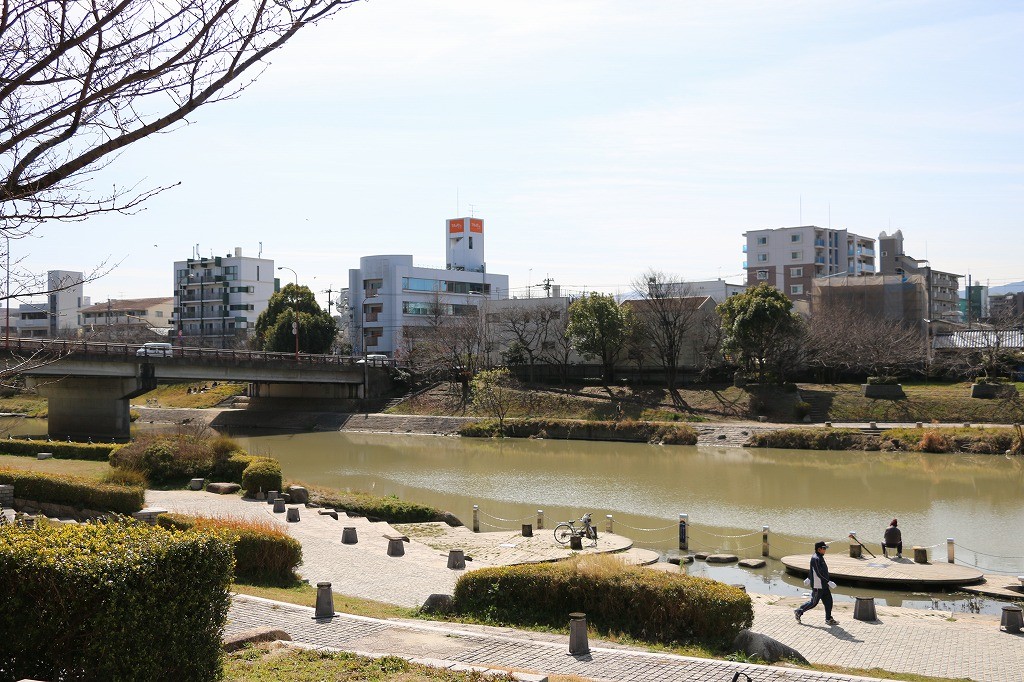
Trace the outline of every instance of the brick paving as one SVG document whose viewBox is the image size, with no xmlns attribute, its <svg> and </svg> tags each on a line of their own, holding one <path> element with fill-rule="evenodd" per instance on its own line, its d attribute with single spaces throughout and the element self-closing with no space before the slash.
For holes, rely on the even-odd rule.
<svg viewBox="0 0 1024 682">
<path fill-rule="evenodd" d="M 592 640 L 592 657 L 569 658 L 566 636 L 466 625 L 374 620 L 345 615 L 323 624 L 312 621 L 311 610 L 239 596 L 234 601 L 229 632 L 268 624 L 284 629 L 299 643 L 357 651 L 445 659 L 470 664 L 517 668 L 534 672 L 568 674 L 606 680 L 731 680 L 735 670 L 748 671 L 753 680 L 850 680 L 856 678 L 775 667 L 763 667 L 653 654 Z M 1024 677 L 1024 636 L 1002 633 L 996 616 L 938 612 L 876 605 L 879 621 L 870 624 L 852 619 L 852 604 L 836 604 L 837 627 L 825 627 L 822 607 L 805 614 L 803 626 L 796 623 L 791 612 L 802 599 L 752 594 L 755 611 L 754 629 L 793 647 L 811 662 L 862 669 L 878 669 L 989 682 L 1020 682 Z M 394 532 L 390 526 L 360 518 L 334 520 L 302 507 L 300 523 L 288 523 L 265 502 L 246 501 L 236 496 L 184 491 L 147 491 L 147 504 L 185 513 L 270 519 L 302 542 L 305 561 L 298 572 L 312 583 L 330 580 L 335 592 L 407 606 L 420 606 L 430 593 L 450 593 L 460 572 L 447 569 L 447 554 L 414 541 L 405 544 L 405 557 L 387 557 L 384 535 Z M 340 545 L 341 528 L 347 525 L 355 526 L 360 537 L 358 545 Z M 471 568 L 485 564 L 472 561 Z"/>
</svg>

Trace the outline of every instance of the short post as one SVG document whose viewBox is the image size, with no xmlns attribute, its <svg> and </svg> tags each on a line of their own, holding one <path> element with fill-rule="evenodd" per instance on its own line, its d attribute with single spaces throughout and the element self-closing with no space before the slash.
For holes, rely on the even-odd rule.
<svg viewBox="0 0 1024 682">
<path fill-rule="evenodd" d="M 268 491 L 266 497 L 268 504 L 273 504 L 278 497 L 279 491 Z"/>
<path fill-rule="evenodd" d="M 288 506 L 287 509 L 287 515 L 286 520 L 289 522 L 300 522 L 300 514 L 298 506 Z"/>
<path fill-rule="evenodd" d="M 343 528 L 341 540 L 342 544 L 357 544 L 358 540 L 356 527 L 347 526 Z"/>
<path fill-rule="evenodd" d="M 923 428 L 923 423 L 919 421 L 915 423 L 917 424 L 916 425 L 915 428 L 919 428 L 917 429 Z"/>
<path fill-rule="evenodd" d="M 192 491 L 198 491 L 202 490 L 205 483 L 205 478 L 191 478 L 188 488 Z"/>
<path fill-rule="evenodd" d="M 582 543 L 582 537 L 576 534 L 570 535 L 570 549 L 577 551 L 582 551 L 583 548 Z"/>
<path fill-rule="evenodd" d="M 575 656 L 585 655 L 590 652 L 588 641 L 587 625 L 585 613 L 579 612 L 569 613 L 570 620 L 569 654 Z"/>
<path fill-rule="evenodd" d="M 465 561 L 464 550 L 458 549 L 451 549 L 448 556 L 447 567 L 448 569 L 457 570 L 465 570 Z"/>
<path fill-rule="evenodd" d="M 1008 633 L 1019 633 L 1024 626 L 1024 612 L 1020 606 L 1012 605 L 1002 606 L 1002 608 L 1000 628 L 1005 630 Z"/>
<path fill-rule="evenodd" d="M 473 505 L 473 533 L 480 533 L 479 512 L 479 505 Z"/>
<path fill-rule="evenodd" d="M 544 529 L 544 511 L 540 508 L 537 512 L 537 520 L 536 527 L 539 531 Z"/>
<path fill-rule="evenodd" d="M 876 422 L 872 421 L 870 422 L 869 423 L 869 428 L 872 429 L 877 429 Z"/>
<path fill-rule="evenodd" d="M 877 620 L 876 610 L 873 597 L 857 596 L 856 599 L 853 617 L 854 619 L 867 622 L 872 622 Z"/>
<path fill-rule="evenodd" d="M 317 592 L 314 619 L 327 619 L 335 617 L 333 601 L 332 583 L 328 582 L 317 582 Z"/>
<path fill-rule="evenodd" d="M 688 551 L 687 525 L 688 521 L 688 514 L 679 514 L 679 526 L 678 531 L 679 549 Z"/>
<path fill-rule="evenodd" d="M 953 538 L 947 538 L 947 561 L 952 564 L 955 563 L 954 548 L 955 543 Z"/>
<path fill-rule="evenodd" d="M 914 558 L 914 562 L 920 564 L 928 564 L 928 548 L 924 547 L 914 546 L 913 548 Z"/>
<path fill-rule="evenodd" d="M 831 428 L 832 426 L 832 422 L 825 422 L 824 425 L 827 428 Z"/>
<path fill-rule="evenodd" d="M 533 533 L 532 524 L 522 524 L 522 537 L 532 537 Z"/>
<path fill-rule="evenodd" d="M 606 517 L 606 532 L 610 534 L 613 533 L 613 527 L 614 522 L 613 519 L 613 515 L 609 514 Z"/>
<path fill-rule="evenodd" d="M 389 543 L 387 552 L 387 556 L 396 557 L 404 556 L 404 541 L 400 538 L 389 538 Z"/>
<path fill-rule="evenodd" d="M 766 525 L 762 527 L 762 557 L 769 557 L 769 526 Z"/>
<path fill-rule="evenodd" d="M 285 502 L 283 498 L 278 497 L 274 500 L 273 505 L 273 513 L 282 513 L 286 511 L 286 507 Z"/>
</svg>

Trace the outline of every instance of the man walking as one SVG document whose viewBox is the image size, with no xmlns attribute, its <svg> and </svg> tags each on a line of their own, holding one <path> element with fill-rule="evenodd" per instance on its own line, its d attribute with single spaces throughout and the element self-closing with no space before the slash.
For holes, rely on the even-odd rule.
<svg viewBox="0 0 1024 682">
<path fill-rule="evenodd" d="M 827 542 L 819 541 L 814 544 L 814 553 L 810 561 L 810 572 L 808 580 L 812 589 L 810 601 L 804 604 L 794 611 L 797 622 L 800 623 L 802 615 L 807 611 L 814 608 L 820 600 L 824 605 L 825 611 L 825 622 L 829 625 L 837 625 L 838 623 L 831 615 L 833 604 L 831 589 L 836 587 L 836 583 L 830 581 L 828 568 L 825 559 L 825 553 L 828 548 Z"/>
</svg>

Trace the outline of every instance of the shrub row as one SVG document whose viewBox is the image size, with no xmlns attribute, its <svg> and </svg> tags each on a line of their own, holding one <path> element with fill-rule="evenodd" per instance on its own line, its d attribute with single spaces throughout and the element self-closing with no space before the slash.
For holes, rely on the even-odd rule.
<svg viewBox="0 0 1024 682">
<path fill-rule="evenodd" d="M 449 515 L 435 508 L 401 500 L 394 496 L 381 497 L 359 492 L 324 491 L 318 490 L 311 493 L 311 500 L 322 506 L 361 515 L 374 520 L 381 520 L 391 523 L 418 523 L 440 521 L 450 521 Z"/>
<path fill-rule="evenodd" d="M 807 428 L 805 429 L 784 429 L 753 434 L 748 442 L 750 447 L 762 447 L 816 450 L 853 450 L 878 449 L 879 438 L 868 436 L 857 429 L 827 428 Z"/>
<path fill-rule="evenodd" d="M 693 445 L 697 443 L 697 432 L 692 426 L 685 424 L 626 420 L 620 421 L 588 421 L 564 419 L 532 419 L 506 420 L 502 429 L 496 420 L 484 420 L 470 423 L 459 429 L 460 435 L 471 437 L 487 437 L 500 436 L 522 438 L 542 438 L 588 440 L 598 440 Z"/>
<path fill-rule="evenodd" d="M 230 603 L 228 590 L 233 561 L 229 544 L 209 535 L 175 533 L 143 524 L 113 523 L 93 525 L 56 525 L 30 529 L 11 525 L 0 527 L 0 604 L 0 633 L 0 679 L 120 680 L 125 681 L 167 679 L 206 681 L 221 678 L 220 642 Z"/>
<path fill-rule="evenodd" d="M 268 522 L 262 522 L 189 516 L 177 514 L 161 514 L 156 521 L 161 527 L 180 531 L 193 529 L 212 532 L 231 543 L 235 560 L 234 576 L 236 580 L 287 585 L 295 580 L 294 570 L 302 561 L 302 548 L 299 542 Z"/>
<path fill-rule="evenodd" d="M 27 439 L 10 439 L 5 441 L 0 441 L 0 454 L 36 456 L 39 452 L 51 452 L 55 458 L 64 459 L 75 459 L 97 461 L 107 461 L 112 451 L 120 447 L 116 444 L 82 443 L 35 441 Z"/>
<path fill-rule="evenodd" d="M 512 624 L 565 627 L 570 612 L 585 612 L 590 626 L 603 633 L 623 633 L 647 641 L 666 644 L 701 643 L 717 647 L 729 645 L 740 630 L 751 626 L 753 615 L 751 599 L 741 590 L 709 579 L 654 571 L 637 567 L 626 567 L 613 557 L 603 558 L 618 563 L 621 568 L 609 570 L 599 562 L 596 571 L 587 566 L 595 557 L 577 556 L 567 561 L 480 569 L 463 575 L 457 582 L 454 592 L 454 607 L 457 612 L 490 621 Z"/>
<path fill-rule="evenodd" d="M 904 428 L 887 430 L 882 433 L 882 439 L 891 443 L 893 449 L 900 449 L 939 453 L 965 452 L 980 454 L 1001 454 L 1008 451 L 1020 454 L 1024 451 L 1024 443 L 1014 430 L 1006 428 L 969 428 L 915 429 Z"/>
<path fill-rule="evenodd" d="M 74 507 L 129 515 L 143 508 L 144 502 L 144 490 L 139 487 L 102 483 L 70 476 L 2 468 L 0 472 L 0 484 L 13 484 L 16 498 L 66 505 Z"/>
</svg>

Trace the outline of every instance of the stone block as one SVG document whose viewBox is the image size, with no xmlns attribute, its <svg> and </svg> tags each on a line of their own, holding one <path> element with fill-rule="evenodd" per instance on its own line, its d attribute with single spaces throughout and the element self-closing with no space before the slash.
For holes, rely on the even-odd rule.
<svg viewBox="0 0 1024 682">
<path fill-rule="evenodd" d="M 738 562 L 739 558 L 735 555 L 721 553 L 723 554 L 714 554 L 708 555 L 705 559 L 707 563 L 712 563 L 721 564 Z"/>
<path fill-rule="evenodd" d="M 399 538 L 390 538 L 387 551 L 387 555 L 393 557 L 400 557 L 405 555 L 404 547 L 404 541 Z"/>
<path fill-rule="evenodd" d="M 356 527 L 347 526 L 343 528 L 343 531 L 341 540 L 342 544 L 357 544 L 358 540 Z"/>
<path fill-rule="evenodd" d="M 202 490 L 205 483 L 205 478 L 194 478 L 189 481 L 188 489 L 194 491 L 198 491 Z"/>
<path fill-rule="evenodd" d="M 853 615 L 853 619 L 869 622 L 877 620 L 876 610 L 873 597 L 857 596 Z"/>
<path fill-rule="evenodd" d="M 287 515 L 286 520 L 289 522 L 300 522 L 300 512 L 299 507 L 295 506 L 288 506 L 287 509 Z"/>
<path fill-rule="evenodd" d="M 220 494 L 231 494 L 237 492 L 242 488 L 238 483 L 217 482 L 208 484 L 206 489 L 209 492 Z"/>
<path fill-rule="evenodd" d="M 461 570 L 465 569 L 465 557 L 464 550 L 458 549 L 451 549 L 449 552 L 447 564 L 447 568 L 454 570 Z"/>
<path fill-rule="evenodd" d="M 766 561 L 763 559 L 758 559 L 755 558 L 751 559 L 744 559 L 739 561 L 737 565 L 747 568 L 762 568 L 766 566 Z"/>
<path fill-rule="evenodd" d="M 449 614 L 453 609 L 453 599 L 451 595 L 445 594 L 430 594 L 420 609 L 425 613 L 432 614 Z"/>
<path fill-rule="evenodd" d="M 37 460 L 45 460 L 50 459 L 53 457 L 52 453 L 46 452 L 41 452 L 37 453 Z"/>
<path fill-rule="evenodd" d="M 809 661 L 796 650 L 766 635 L 753 632 L 748 629 L 742 629 L 733 642 L 733 650 L 743 653 L 752 658 L 757 657 L 768 663 L 774 663 L 784 659 L 795 660 L 805 664 Z"/>
</svg>

